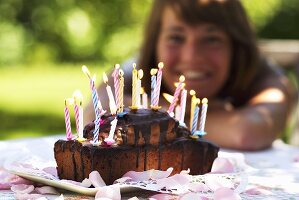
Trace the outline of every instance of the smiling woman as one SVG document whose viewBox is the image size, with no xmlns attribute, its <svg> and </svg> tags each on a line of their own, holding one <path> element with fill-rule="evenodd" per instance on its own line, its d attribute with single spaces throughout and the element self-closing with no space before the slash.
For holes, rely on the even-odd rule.
<svg viewBox="0 0 299 200">
<path fill-rule="evenodd" d="M 239 0 L 179 0 L 175 1 L 169 0 L 155 0 L 152 9 L 145 31 L 144 40 L 138 60 L 138 67 L 142 68 L 144 72 L 143 84 L 147 93 L 150 94 L 150 69 L 158 66 L 158 62 L 164 62 L 162 85 L 161 92 L 173 94 L 175 89 L 173 83 L 183 74 L 186 78 L 186 90 L 194 89 L 198 98 L 208 97 L 209 101 L 209 111 L 207 115 L 206 129 L 208 133 L 206 137 L 222 147 L 249 150 L 256 150 L 270 147 L 273 140 L 281 134 L 286 125 L 294 100 L 294 89 L 284 74 L 264 60 L 258 53 L 255 36 L 245 12 Z M 85 111 L 93 121 L 91 104 Z M 130 77 L 126 77 L 127 85 L 131 86 Z M 167 102 L 161 99 L 161 105 L 167 106 Z M 99 93 L 104 93 L 104 87 L 100 86 Z M 131 93 L 127 89 L 127 98 Z"/>
</svg>

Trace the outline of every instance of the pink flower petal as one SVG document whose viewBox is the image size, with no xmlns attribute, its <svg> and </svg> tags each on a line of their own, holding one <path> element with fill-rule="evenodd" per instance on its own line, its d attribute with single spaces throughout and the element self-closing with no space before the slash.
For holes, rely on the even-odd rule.
<svg viewBox="0 0 299 200">
<path fill-rule="evenodd" d="M 114 181 L 114 183 L 123 183 L 127 181 L 127 180 L 131 180 L 131 178 L 129 177 L 124 177 L 120 178 Z"/>
<path fill-rule="evenodd" d="M 151 174 L 150 178 L 154 180 L 165 178 L 167 177 L 172 173 L 173 169 L 171 166 L 170 169 L 169 167 L 166 171 L 156 170 L 152 170 L 152 174 Z"/>
<path fill-rule="evenodd" d="M 208 200 L 208 198 L 200 195 L 201 194 L 195 193 L 186 193 L 188 194 L 183 194 L 185 195 L 181 196 L 179 200 Z"/>
<path fill-rule="evenodd" d="M 42 170 L 47 173 L 52 175 L 53 176 L 58 178 L 57 171 L 58 170 L 54 167 L 45 167 L 47 168 L 43 168 Z"/>
<path fill-rule="evenodd" d="M 230 173 L 234 172 L 234 168 L 233 164 L 229 161 L 229 159 L 221 157 L 218 157 L 214 160 L 211 171 L 213 173 Z"/>
<path fill-rule="evenodd" d="M 179 173 L 182 174 L 189 174 L 190 172 L 190 168 L 186 169 L 188 170 L 183 170 Z"/>
<path fill-rule="evenodd" d="M 81 183 L 80 186 L 88 188 L 92 185 L 92 183 L 89 179 L 85 178 Z"/>
<path fill-rule="evenodd" d="M 172 176 L 167 178 L 159 179 L 157 181 L 157 187 L 160 188 L 166 187 L 167 188 L 178 188 L 186 186 L 187 187 L 190 181 L 190 175 L 182 174 L 176 174 Z"/>
<path fill-rule="evenodd" d="M 238 193 L 237 195 L 232 189 L 229 188 L 223 187 L 222 188 L 218 188 L 214 193 L 214 198 L 212 199 L 217 200 L 241 200 L 241 198 Z"/>
<path fill-rule="evenodd" d="M 18 176 L 10 173 L 5 170 L 4 170 L 0 168 L 0 189 L 10 189 L 10 188 L 12 185 L 23 184 L 31 185 L 32 183 L 32 182 Z"/>
<path fill-rule="evenodd" d="M 169 168 L 165 171 L 157 170 L 149 170 L 141 172 L 130 171 L 123 175 L 123 177 L 128 177 L 132 179 L 134 181 L 141 181 L 153 179 L 153 180 L 160 179 L 167 177 L 172 173 L 173 168 Z"/>
<path fill-rule="evenodd" d="M 38 194 L 28 194 L 16 193 L 15 195 L 16 199 L 21 200 L 36 200 L 42 198 L 42 195 Z"/>
<path fill-rule="evenodd" d="M 272 193 L 272 192 L 263 187 L 258 186 L 256 187 L 250 188 L 245 191 L 244 193 L 250 195 L 271 195 Z"/>
<path fill-rule="evenodd" d="M 216 175 L 212 174 L 206 174 L 205 179 L 205 184 L 213 191 L 215 191 L 220 188 L 224 187 L 231 188 L 233 187 L 233 183 L 232 181 L 225 178 L 222 178 Z"/>
<path fill-rule="evenodd" d="M 102 198 L 116 200 L 121 200 L 121 196 L 120 189 L 118 186 L 114 185 L 109 185 L 111 186 L 106 186 L 99 188 L 98 192 L 96 194 L 95 198 L 96 200 L 99 199 L 104 199 Z"/>
<path fill-rule="evenodd" d="M 89 179 L 94 187 L 101 187 L 106 186 L 106 184 L 100 175 L 98 171 L 92 171 L 89 175 Z"/>
<path fill-rule="evenodd" d="M 47 186 L 44 186 L 40 187 L 36 187 L 35 190 L 38 194 L 59 194 L 59 192 L 53 187 Z"/>
<path fill-rule="evenodd" d="M 208 186 L 203 183 L 197 183 L 193 182 L 195 183 L 189 183 L 188 188 L 193 192 L 208 192 L 209 190 Z"/>
<path fill-rule="evenodd" d="M 169 194 L 157 194 L 152 196 L 148 199 L 151 200 L 169 200 L 174 199 L 174 196 L 173 196 Z"/>
<path fill-rule="evenodd" d="M 299 162 L 299 155 L 295 155 L 293 159 L 294 162 Z"/>
<path fill-rule="evenodd" d="M 12 185 L 11 190 L 16 193 L 27 194 L 28 194 L 34 190 L 34 186 L 32 185 L 19 184 L 17 185 Z"/>
</svg>

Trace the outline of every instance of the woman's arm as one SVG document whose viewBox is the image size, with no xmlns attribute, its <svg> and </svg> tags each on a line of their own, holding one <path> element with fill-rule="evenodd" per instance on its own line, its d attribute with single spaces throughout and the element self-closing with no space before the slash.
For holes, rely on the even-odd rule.
<svg viewBox="0 0 299 200">
<path fill-rule="evenodd" d="M 257 89 L 256 95 L 253 96 L 244 107 L 233 109 L 225 109 L 224 102 L 221 104 L 224 106 L 216 106 L 212 101 L 209 108 L 207 119 L 206 129 L 208 133 L 206 138 L 213 141 L 221 147 L 238 149 L 243 150 L 257 150 L 269 147 L 276 138 L 281 134 L 285 127 L 290 113 L 291 106 L 293 105 L 295 92 L 291 89 L 291 85 L 285 77 L 281 75 L 278 78 L 277 74 L 264 79 Z"/>
</svg>

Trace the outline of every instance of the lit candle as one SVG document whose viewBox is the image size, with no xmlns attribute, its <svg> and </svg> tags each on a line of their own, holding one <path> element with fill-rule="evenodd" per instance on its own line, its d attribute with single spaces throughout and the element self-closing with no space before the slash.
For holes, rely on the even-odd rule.
<svg viewBox="0 0 299 200">
<path fill-rule="evenodd" d="M 160 91 L 161 86 L 162 74 L 162 70 L 164 66 L 164 65 L 161 61 L 158 65 L 159 70 L 158 71 L 157 76 L 157 80 L 155 89 L 154 94 L 154 106 L 157 107 L 158 107 L 159 103 Z"/>
<path fill-rule="evenodd" d="M 203 133 L 204 132 L 206 118 L 208 105 L 208 100 L 207 98 L 203 98 L 202 101 L 202 107 L 201 116 L 200 120 L 199 131 Z"/>
<path fill-rule="evenodd" d="M 141 86 L 141 80 L 143 76 L 143 70 L 141 69 L 139 70 L 138 71 L 138 77 L 136 91 L 136 96 L 137 94 L 136 101 L 137 107 L 140 107 L 141 103 L 140 102 Z"/>
<path fill-rule="evenodd" d="M 117 109 L 115 101 L 111 88 L 108 84 L 108 78 L 105 72 L 103 74 L 103 80 L 106 85 L 106 90 L 108 95 L 109 101 L 109 103 L 110 111 L 112 115 L 116 114 Z"/>
<path fill-rule="evenodd" d="M 145 92 L 144 88 L 142 86 L 141 90 L 142 98 L 142 106 L 145 110 L 146 109 L 148 108 L 148 96 Z"/>
<path fill-rule="evenodd" d="M 181 93 L 180 106 L 181 109 L 180 114 L 179 120 L 181 124 L 184 124 L 185 113 L 186 107 L 187 94 L 187 90 L 185 89 L 183 89 Z"/>
<path fill-rule="evenodd" d="M 118 108 L 120 113 L 123 112 L 124 105 L 123 104 L 124 85 L 124 76 L 123 78 L 124 73 L 122 69 L 120 69 L 119 72 L 119 79 L 120 85 L 119 100 L 119 106 Z"/>
<path fill-rule="evenodd" d="M 119 77 L 120 65 L 118 64 L 116 64 L 112 76 L 114 79 L 114 83 L 115 95 L 115 99 L 117 107 L 118 108 L 120 108 L 120 81 Z"/>
<path fill-rule="evenodd" d="M 137 93 L 136 89 L 137 85 L 137 79 L 138 73 L 136 69 L 136 65 L 134 62 L 133 66 L 132 75 L 132 108 L 135 108 L 137 105 Z"/>
<path fill-rule="evenodd" d="M 75 91 L 73 95 L 74 101 L 74 109 L 75 113 L 76 125 L 78 136 L 79 139 L 83 139 L 83 115 L 82 100 L 83 98 L 81 93 L 78 89 L 77 91 Z"/>
<path fill-rule="evenodd" d="M 196 103 L 195 106 L 193 118 L 191 129 L 192 136 L 194 134 L 197 128 L 198 118 L 199 111 L 199 107 L 200 99 L 197 98 L 195 102 Z"/>
<path fill-rule="evenodd" d="M 192 97 L 191 96 L 191 101 L 190 116 L 190 128 L 192 127 L 193 119 L 194 111 L 196 104 L 196 92 L 194 90 L 190 90 L 190 94 Z"/>
<path fill-rule="evenodd" d="M 154 92 L 156 85 L 156 74 L 158 70 L 153 68 L 152 68 L 150 72 L 151 76 L 151 105 L 154 105 Z"/>
<path fill-rule="evenodd" d="M 96 117 L 95 122 L 94 120 L 95 127 L 93 133 L 93 139 L 91 143 L 94 145 L 92 146 L 97 146 L 99 144 L 98 139 L 100 128 L 100 124 L 101 118 Z"/>
<path fill-rule="evenodd" d="M 110 124 L 111 124 L 110 132 L 109 133 L 108 137 L 103 140 L 108 144 L 106 145 L 111 145 L 115 143 L 114 137 L 114 133 L 116 128 L 117 122 L 117 117 L 115 117 L 114 120 L 112 120 Z"/>
<path fill-rule="evenodd" d="M 176 103 L 178 99 L 180 93 L 183 86 L 183 82 L 185 81 L 185 77 L 182 75 L 181 77 L 180 75 L 179 82 L 179 83 L 175 91 L 173 100 L 169 107 L 168 111 L 167 111 L 169 114 L 173 112 L 174 108 L 176 105 Z"/>
<path fill-rule="evenodd" d="M 73 99 L 69 98 L 67 99 L 65 99 L 65 106 L 64 110 L 65 118 L 66 132 L 66 136 L 67 140 L 71 140 L 73 136 L 72 137 L 71 126 L 70 117 L 68 105 L 69 107 L 72 103 L 73 105 Z"/>
<path fill-rule="evenodd" d="M 90 73 L 87 67 L 84 65 L 83 67 L 82 65 L 82 70 L 86 76 L 90 79 L 90 88 L 92 92 L 92 99 L 95 112 L 95 117 L 97 118 L 101 118 L 99 117 L 107 111 L 105 111 L 103 109 L 100 100 L 98 96 L 97 89 L 96 91 L 95 83 L 96 75 L 93 75 L 93 77 L 91 77 Z"/>
</svg>

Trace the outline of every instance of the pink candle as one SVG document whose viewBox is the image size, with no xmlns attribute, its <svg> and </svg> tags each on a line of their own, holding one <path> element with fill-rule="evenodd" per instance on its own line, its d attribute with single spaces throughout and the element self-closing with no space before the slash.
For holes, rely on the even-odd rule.
<svg viewBox="0 0 299 200">
<path fill-rule="evenodd" d="M 76 91 L 75 91 L 73 95 L 74 103 L 74 108 L 76 124 L 76 129 L 78 134 L 78 138 L 81 139 L 83 139 L 83 116 L 82 99 L 83 99 L 82 96 L 81 92 L 78 90 Z"/>
<path fill-rule="evenodd" d="M 182 74 L 182 76 L 180 76 L 179 81 L 179 83 L 175 91 L 173 100 L 169 107 L 168 112 L 169 114 L 173 112 L 175 106 L 177 101 L 183 85 L 184 80 L 185 82 L 185 78 Z"/>
<path fill-rule="evenodd" d="M 67 140 L 71 140 L 73 136 L 72 137 L 71 127 L 70 116 L 68 107 L 72 102 L 72 100 L 70 99 L 65 99 L 65 107 L 64 111 L 65 117 L 66 133 L 66 136 Z"/>
<path fill-rule="evenodd" d="M 154 93 L 154 106 L 158 106 L 159 104 L 160 89 L 161 87 L 162 74 L 162 70 L 164 66 L 164 65 L 161 61 L 158 65 L 159 71 L 158 69 L 157 78 L 156 85 Z"/>
</svg>

